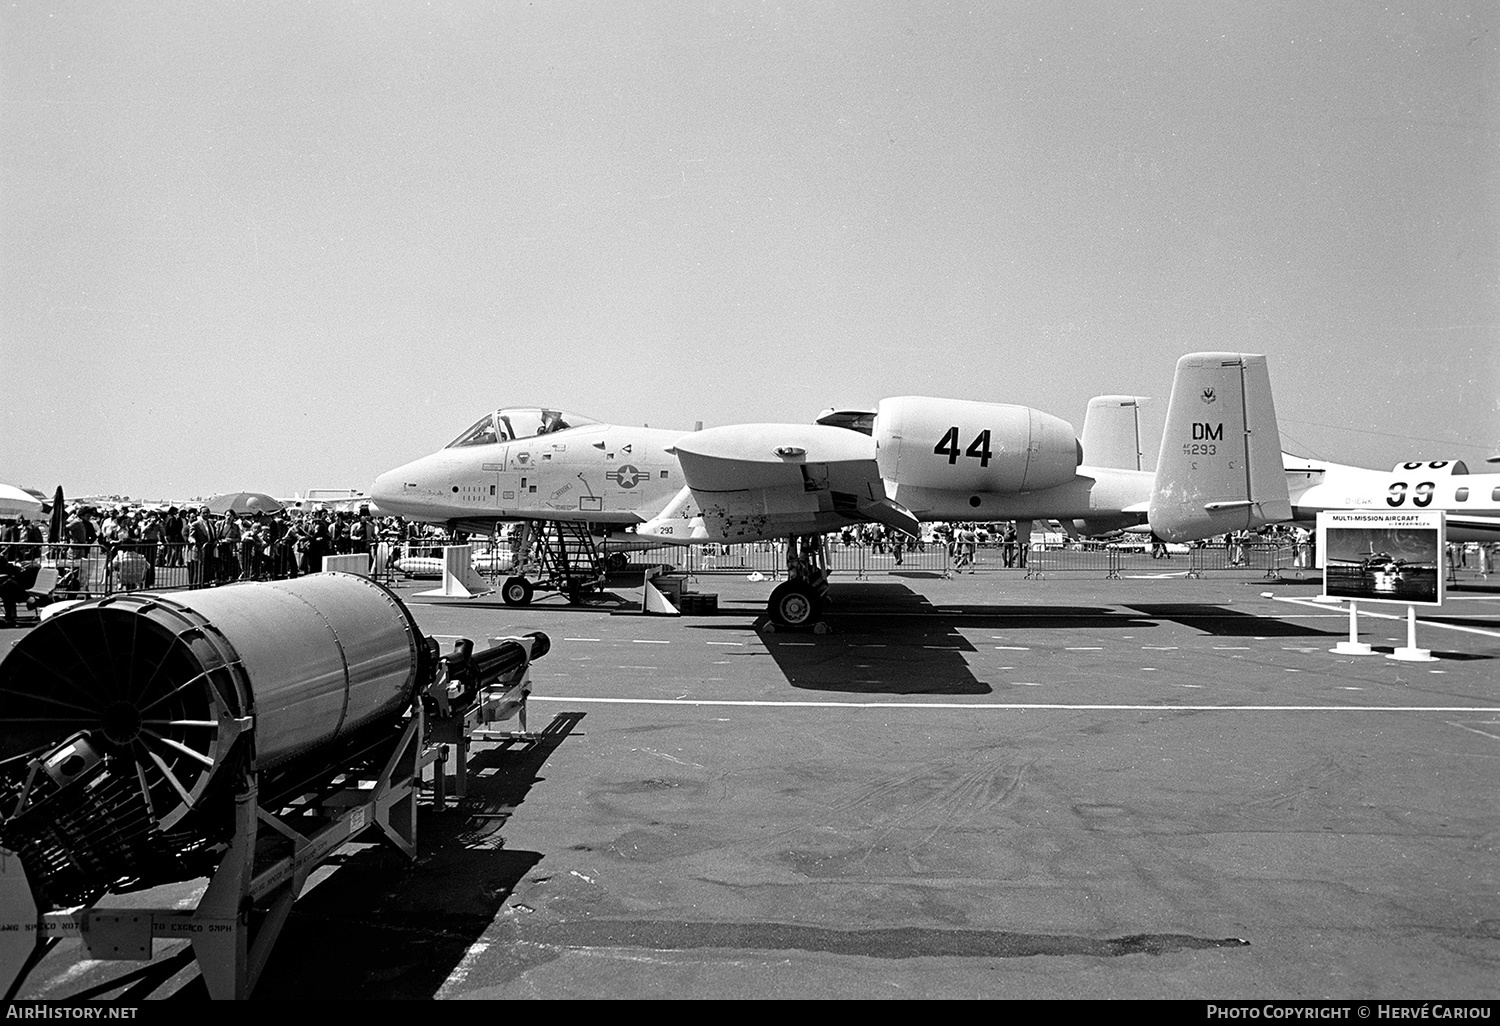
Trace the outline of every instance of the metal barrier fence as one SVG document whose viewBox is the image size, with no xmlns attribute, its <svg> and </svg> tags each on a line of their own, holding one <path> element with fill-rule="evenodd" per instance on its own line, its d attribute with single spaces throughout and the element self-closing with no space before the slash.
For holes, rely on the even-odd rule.
<svg viewBox="0 0 1500 1026">
<path fill-rule="evenodd" d="M 864 544 L 845 544 L 831 537 L 825 554 L 830 572 L 863 578 L 880 573 L 1008 573 L 1040 578 L 1054 574 L 1093 574 L 1106 578 L 1184 574 L 1189 577 L 1230 572 L 1277 578 L 1285 572 L 1308 577 L 1321 572 L 1302 562 L 1309 556 L 1292 545 L 1262 542 L 1235 547 L 1218 544 L 1170 546 L 1166 554 L 1153 558 L 1148 547 L 1105 545 L 1034 546 L 1009 552 L 997 545 L 978 545 L 971 561 L 961 561 L 941 542 L 896 551 Z M 206 561 L 198 559 L 192 545 L 160 543 L 91 544 L 0 543 L 0 553 L 19 565 L 35 561 L 57 570 L 56 598 L 95 597 L 122 591 L 185 589 L 242 580 L 292 578 L 308 571 L 291 550 L 244 545 Z M 631 562 L 667 565 L 690 574 L 762 574 L 775 579 L 785 572 L 785 542 L 768 541 L 737 545 L 663 546 L 630 553 Z M 444 543 L 438 539 L 391 545 L 371 563 L 377 580 L 398 578 L 396 560 L 415 557 L 440 562 Z M 496 558 L 479 551 L 475 568 L 487 576 L 502 578 L 510 575 L 508 555 Z"/>
<path fill-rule="evenodd" d="M 18 566 L 39 562 L 42 568 L 57 571 L 53 598 L 88 598 L 135 590 L 171 590 L 212 586 L 242 580 L 288 579 L 318 569 L 307 565 L 291 547 L 261 545 L 256 543 L 220 544 L 212 554 L 202 557 L 191 544 L 134 542 L 103 544 L 0 542 L 0 555 Z M 394 573 L 385 560 L 376 579 Z"/>
<path fill-rule="evenodd" d="M 832 542 L 824 553 L 831 573 L 852 573 L 861 578 L 874 574 L 922 572 L 943 574 L 993 572 L 1018 573 L 1032 577 L 1056 573 L 1093 573 L 1109 578 L 1143 574 L 1183 574 L 1195 578 L 1214 571 L 1279 577 L 1284 570 L 1314 574 L 1309 554 L 1288 543 L 1260 542 L 1228 547 L 1218 544 L 1168 546 L 1164 554 L 1153 557 L 1149 546 L 1091 545 L 1044 546 L 1039 543 L 1008 553 L 1001 545 L 977 546 L 971 560 L 957 556 L 940 542 L 896 553 L 867 545 Z M 760 572 L 773 577 L 785 571 L 784 543 L 762 542 L 743 545 L 662 546 L 630 554 L 632 561 L 668 565 L 693 574 Z"/>
</svg>

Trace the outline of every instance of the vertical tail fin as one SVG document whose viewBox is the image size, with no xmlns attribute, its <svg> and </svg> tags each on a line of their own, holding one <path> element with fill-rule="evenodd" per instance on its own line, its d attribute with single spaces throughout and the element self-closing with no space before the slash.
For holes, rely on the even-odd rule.
<svg viewBox="0 0 1500 1026">
<path fill-rule="evenodd" d="M 1091 467 L 1133 470 L 1142 470 L 1140 434 L 1140 400 L 1133 396 L 1108 395 L 1093 397 L 1088 404 L 1082 432 L 1083 463 Z"/>
<path fill-rule="evenodd" d="M 1149 524 L 1155 533 L 1168 541 L 1187 541 L 1290 519 L 1291 511 L 1282 463 L 1280 441 L 1266 360 L 1263 355 L 1211 352 L 1189 354 L 1178 360 L 1149 509 Z"/>
</svg>

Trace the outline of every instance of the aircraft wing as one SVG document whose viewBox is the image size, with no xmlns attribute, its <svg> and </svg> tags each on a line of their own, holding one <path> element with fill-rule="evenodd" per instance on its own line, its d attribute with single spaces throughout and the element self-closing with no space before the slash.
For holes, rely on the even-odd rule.
<svg viewBox="0 0 1500 1026">
<path fill-rule="evenodd" d="M 750 424 L 709 429 L 686 436 L 672 446 L 687 485 L 656 517 L 636 529 L 639 536 L 673 542 L 744 542 L 766 538 L 823 533 L 853 522 L 875 521 L 912 534 L 917 531 L 917 518 L 889 496 L 879 469 L 874 438 L 859 432 L 823 424 Z"/>
<path fill-rule="evenodd" d="M 1445 522 L 1450 535 L 1458 535 L 1460 540 L 1500 541 L 1500 518 L 1493 516 L 1473 516 L 1446 512 Z"/>
</svg>

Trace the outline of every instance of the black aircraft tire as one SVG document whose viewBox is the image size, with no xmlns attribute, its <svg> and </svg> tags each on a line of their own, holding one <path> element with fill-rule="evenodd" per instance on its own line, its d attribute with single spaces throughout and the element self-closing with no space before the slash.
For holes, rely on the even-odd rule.
<svg viewBox="0 0 1500 1026">
<path fill-rule="evenodd" d="M 507 579 L 501 590 L 502 598 L 507 605 L 523 606 L 529 604 L 533 595 L 533 585 L 524 577 L 517 576 Z"/>
<path fill-rule="evenodd" d="M 768 602 L 768 614 L 773 623 L 783 626 L 801 627 L 811 624 L 817 617 L 821 603 L 814 590 L 802 581 L 788 581 L 778 586 L 772 593 Z"/>
</svg>

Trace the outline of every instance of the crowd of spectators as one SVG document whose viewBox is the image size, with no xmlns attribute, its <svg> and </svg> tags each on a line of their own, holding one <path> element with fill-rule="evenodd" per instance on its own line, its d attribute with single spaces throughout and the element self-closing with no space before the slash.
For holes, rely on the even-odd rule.
<svg viewBox="0 0 1500 1026">
<path fill-rule="evenodd" d="M 198 588 L 236 581 L 290 578 L 320 570 L 324 556 L 368 552 L 372 567 L 388 564 L 392 554 L 414 546 L 440 546 L 454 539 L 451 533 L 434 526 L 408 522 L 401 517 L 373 515 L 367 506 L 354 511 L 296 510 L 213 513 L 207 506 L 193 505 L 165 507 L 124 504 L 106 508 L 81 505 L 68 511 L 58 540 L 49 540 L 50 524 L 25 517 L 0 522 L 0 557 L 16 568 L 43 561 L 59 566 L 65 576 L 58 586 L 62 592 L 101 590 L 86 584 L 86 563 L 106 569 L 111 578 L 108 590 L 184 586 Z"/>
</svg>

